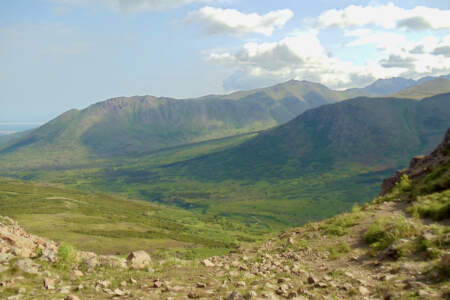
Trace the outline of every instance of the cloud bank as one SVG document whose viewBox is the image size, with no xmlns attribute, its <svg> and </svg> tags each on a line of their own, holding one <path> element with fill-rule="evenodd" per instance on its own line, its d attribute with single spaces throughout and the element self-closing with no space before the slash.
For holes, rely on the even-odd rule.
<svg viewBox="0 0 450 300">
<path fill-rule="evenodd" d="M 387 29 L 404 28 L 415 31 L 428 29 L 435 30 L 446 30 L 450 29 L 450 10 L 443 10 L 422 6 L 418 6 L 412 9 L 406 9 L 396 6 L 392 2 L 386 5 L 372 6 L 362 6 L 352 5 L 340 10 L 334 9 L 328 10 L 321 14 L 316 21 L 317 28 L 337 27 L 341 28 L 366 26 L 371 25 Z"/>
<path fill-rule="evenodd" d="M 339 89 L 364 86 L 378 79 L 400 76 L 416 79 L 420 77 L 445 75 L 450 73 L 450 34 L 444 35 L 450 28 L 450 10 L 442 10 L 421 6 L 410 9 L 401 8 L 391 3 L 380 6 L 358 6 L 352 5 L 340 10 L 328 10 L 319 15 L 311 25 L 305 29 L 291 34 L 274 42 L 255 42 L 245 43 L 239 50 L 214 51 L 207 53 L 207 61 L 227 66 L 235 72 L 224 81 L 224 89 L 231 90 L 253 87 L 258 84 L 269 84 L 291 79 L 306 80 L 320 82 L 330 87 Z M 322 32 L 336 34 L 336 30 L 341 36 L 342 44 L 333 48 L 344 53 L 356 53 L 356 59 L 335 57 L 321 42 Z M 362 57 L 370 49 L 372 56 Z M 267 31 L 267 35 L 272 31 Z"/>
<path fill-rule="evenodd" d="M 294 15 L 292 11 L 287 9 L 272 11 L 266 14 L 262 15 L 254 13 L 246 14 L 234 9 L 224 9 L 211 7 L 207 6 L 190 13 L 187 19 L 190 22 L 200 23 L 208 34 L 235 34 L 239 35 L 247 33 L 253 33 L 262 34 L 268 36 L 272 35 L 275 29 L 283 27 Z"/>
</svg>

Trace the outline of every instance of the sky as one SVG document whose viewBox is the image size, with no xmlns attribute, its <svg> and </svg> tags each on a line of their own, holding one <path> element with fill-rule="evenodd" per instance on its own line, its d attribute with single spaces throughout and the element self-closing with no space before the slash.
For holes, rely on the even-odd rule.
<svg viewBox="0 0 450 300">
<path fill-rule="evenodd" d="M 72 108 L 82 109 L 93 103 L 117 96 L 149 95 L 188 98 L 267 86 L 293 79 L 320 82 L 333 89 L 341 89 L 366 86 L 377 79 L 399 76 L 415 79 L 429 75 L 436 76 L 450 74 L 450 1 L 444 0 L 359 1 L 333 0 L 300 1 L 296 0 L 83 0 L 1 0 L 0 6 L 0 123 L 17 122 L 45 122 Z"/>
</svg>

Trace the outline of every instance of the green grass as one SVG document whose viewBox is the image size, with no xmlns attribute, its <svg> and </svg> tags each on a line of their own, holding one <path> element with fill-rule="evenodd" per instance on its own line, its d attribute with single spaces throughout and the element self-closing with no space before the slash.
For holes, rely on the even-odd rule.
<svg viewBox="0 0 450 300">
<path fill-rule="evenodd" d="M 63 241 L 69 245 L 76 245 L 77 249 L 92 251 L 103 254 L 126 254 L 129 250 L 143 249 L 153 252 L 159 249 L 172 249 L 190 253 L 189 256 L 202 253 L 201 249 L 209 253 L 224 253 L 235 247 L 238 243 L 259 240 L 267 230 L 254 224 L 250 226 L 230 220 L 225 220 L 221 218 L 206 218 L 200 214 L 179 209 L 152 204 L 142 201 L 134 201 L 104 193 L 83 192 L 53 185 L 31 183 L 8 179 L 0 178 L 0 210 L 2 215 L 10 216 L 14 218 L 28 230 L 35 234 L 59 241 Z M 187 251 L 192 248 L 197 250 Z"/>
<path fill-rule="evenodd" d="M 418 216 L 424 218 L 429 218 L 438 221 L 450 218 L 450 190 L 446 190 L 446 191 L 423 196 L 419 196 L 412 206 L 409 210 L 413 215 Z"/>
<path fill-rule="evenodd" d="M 328 257 L 330 260 L 334 260 L 351 251 L 351 248 L 349 244 L 345 242 L 340 242 L 328 248 L 329 253 L 330 253 Z"/>
<path fill-rule="evenodd" d="M 325 221 L 321 223 L 319 228 L 326 234 L 332 236 L 343 236 L 348 233 L 350 228 L 358 224 L 361 218 L 361 214 L 357 212 L 351 212 L 353 213 L 342 214 Z"/>
<path fill-rule="evenodd" d="M 375 220 L 369 227 L 364 235 L 364 241 L 372 248 L 378 250 L 382 250 L 390 246 L 395 242 L 402 238 L 410 237 L 416 233 L 416 230 L 413 224 L 405 218 L 401 216 L 381 218 Z"/>
</svg>

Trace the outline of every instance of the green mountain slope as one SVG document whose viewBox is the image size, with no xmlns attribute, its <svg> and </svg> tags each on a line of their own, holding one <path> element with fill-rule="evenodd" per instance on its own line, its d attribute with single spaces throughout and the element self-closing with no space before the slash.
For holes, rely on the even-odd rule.
<svg viewBox="0 0 450 300">
<path fill-rule="evenodd" d="M 16 132 L 18 133 L 6 134 L 1 134 L 0 132 L 0 146 L 11 142 L 12 141 L 16 140 L 30 133 L 32 131 L 30 130 L 25 130 L 27 131 Z"/>
<path fill-rule="evenodd" d="M 374 167 L 380 169 L 397 166 L 405 162 L 405 158 L 432 150 L 450 123 L 450 94 L 444 94 L 418 101 L 390 98 L 358 98 L 320 107 L 306 112 L 286 124 L 264 132 L 252 139 L 234 148 L 197 159 L 187 163 L 183 167 L 200 177 L 217 178 L 247 178 L 258 179 L 274 177 L 290 177 L 314 173 L 354 165 Z"/>
<path fill-rule="evenodd" d="M 143 96 L 115 98 L 95 104 L 83 110 L 71 110 L 34 131 L 30 134 L 0 150 L 0 157 L 11 160 L 27 160 L 40 161 L 42 165 L 69 165 L 94 158 L 141 153 L 168 147 L 266 129 L 286 122 L 308 109 L 354 96 L 355 93 L 328 90 L 324 85 L 308 82 L 290 81 L 286 83 L 264 89 L 236 93 L 223 96 L 208 96 L 196 99 L 181 100 Z"/>
<path fill-rule="evenodd" d="M 421 83 L 400 91 L 392 95 L 392 97 L 402 98 L 415 99 L 419 100 L 428 97 L 439 94 L 448 93 L 450 92 L 450 80 L 445 78 L 439 78 Z"/>
</svg>

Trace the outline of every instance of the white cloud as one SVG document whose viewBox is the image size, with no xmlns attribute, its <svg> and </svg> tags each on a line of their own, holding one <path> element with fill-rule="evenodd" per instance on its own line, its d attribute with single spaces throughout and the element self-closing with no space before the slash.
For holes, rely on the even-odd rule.
<svg viewBox="0 0 450 300">
<path fill-rule="evenodd" d="M 272 11 L 266 14 L 262 15 L 254 13 L 246 14 L 234 9 L 224 9 L 211 7 L 207 6 L 190 13 L 187 19 L 189 21 L 199 23 L 204 26 L 207 33 L 214 34 L 233 34 L 256 33 L 270 36 L 275 29 L 283 27 L 294 15 L 292 11 L 288 9 L 278 10 Z"/>
<path fill-rule="evenodd" d="M 94 3 L 99 3 L 115 10 L 126 12 L 133 12 L 152 11 L 178 7 L 194 3 L 219 3 L 228 2 L 225 0 L 49 0 L 53 2 L 64 5 L 84 5 Z"/>
<path fill-rule="evenodd" d="M 346 45 L 349 47 L 374 44 L 383 58 L 379 62 L 383 68 L 399 68 L 403 70 L 402 74 L 413 77 L 425 75 L 441 75 L 450 73 L 450 34 L 440 39 L 435 36 L 426 36 L 418 41 L 407 40 L 407 36 L 395 32 L 367 30 L 363 31 L 357 30 L 348 32 L 347 36 L 355 37 L 355 39 Z"/>
<path fill-rule="evenodd" d="M 381 32 L 382 33 L 363 31 L 347 33 L 358 38 L 347 46 L 349 47 L 367 44 L 376 44 L 381 55 L 381 59 L 374 59 L 367 63 L 358 65 L 350 61 L 345 61 L 333 56 L 324 48 L 319 39 L 316 31 L 301 32 L 273 43 L 247 43 L 239 51 L 232 53 L 228 52 L 210 53 L 207 61 L 228 65 L 235 69 L 235 73 L 224 82 L 224 87 L 231 90 L 245 88 L 242 83 L 246 84 L 247 88 L 255 86 L 252 82 L 257 83 L 274 83 L 294 78 L 301 80 L 320 82 L 332 88 L 338 89 L 363 86 L 370 83 L 375 79 L 402 76 L 410 78 L 417 78 L 429 75 L 442 75 L 450 73 L 450 57 L 448 52 L 450 44 L 450 35 L 440 40 L 432 36 L 423 38 L 420 42 L 411 42 L 402 36 L 391 35 L 391 33 Z M 423 51 L 416 51 L 419 47 Z M 368 34 L 367 38 L 363 33 Z"/>
<path fill-rule="evenodd" d="M 357 66 L 330 56 L 319 40 L 315 31 L 301 32 L 275 43 L 248 43 L 235 53 L 211 53 L 207 60 L 235 67 L 237 71 L 226 83 L 228 89 L 234 89 L 233 83 L 241 81 L 249 82 L 252 80 L 265 82 L 270 80 L 277 81 L 292 79 L 307 80 L 321 82 L 331 87 L 342 88 L 369 83 L 374 79 L 380 77 L 388 77 L 397 75 L 401 70 L 381 68 L 377 65 Z"/>
<path fill-rule="evenodd" d="M 352 5 L 342 9 L 335 9 L 327 10 L 318 17 L 317 24 L 318 28 L 337 27 L 343 28 L 350 27 L 359 27 L 371 25 L 387 29 L 404 28 L 411 30 L 422 30 L 426 29 L 439 30 L 446 30 L 450 29 L 450 10 L 443 10 L 422 6 L 418 6 L 412 9 L 406 9 L 396 6 L 392 3 L 384 5 L 372 6 L 364 6 Z"/>
</svg>

